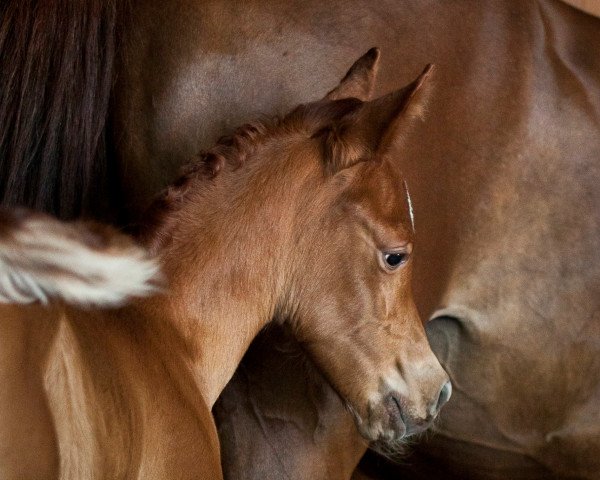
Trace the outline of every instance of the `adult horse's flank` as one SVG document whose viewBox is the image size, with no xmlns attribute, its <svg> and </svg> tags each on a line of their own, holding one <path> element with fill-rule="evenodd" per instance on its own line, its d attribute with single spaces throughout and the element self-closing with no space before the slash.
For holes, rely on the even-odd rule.
<svg viewBox="0 0 600 480">
<path fill-rule="evenodd" d="M 31 423 L 38 433 L 34 438 L 44 455 L 3 446 L 0 468 L 14 479 L 30 468 L 31 476 L 60 473 L 61 478 L 221 478 L 216 430 L 209 410 L 233 373 L 253 337 L 275 316 L 286 319 L 287 325 L 350 408 L 360 431 L 367 439 L 392 444 L 427 427 L 450 395 L 449 379 L 431 351 L 412 298 L 411 283 L 413 236 L 409 204 L 397 160 L 403 138 L 421 111 L 428 88 L 429 68 L 410 86 L 369 102 L 360 100 L 370 93 L 379 53 L 374 48 L 357 61 L 343 81 L 322 100 L 296 108 L 282 120 L 247 125 L 209 151 L 156 205 L 144 238 L 153 253 L 159 256 L 169 286 L 168 294 L 141 299 L 119 309 L 87 311 L 75 307 L 3 306 L 3 328 L 31 336 L 27 348 L 41 353 L 26 366 L 32 374 L 7 383 L 5 406 L 18 410 L 25 421 L 16 426 L 9 422 L 0 438 L 10 438 L 10 430 Z M 36 414 L 23 401 L 32 390 L 44 408 Z M 15 334 L 0 337 L 10 348 L 24 350 L 22 339 Z M 6 375 L 13 366 L 9 356 L 2 364 Z M 129 275 L 127 269 L 115 272 L 116 277 Z M 36 282 L 25 282 L 35 290 Z"/>
</svg>

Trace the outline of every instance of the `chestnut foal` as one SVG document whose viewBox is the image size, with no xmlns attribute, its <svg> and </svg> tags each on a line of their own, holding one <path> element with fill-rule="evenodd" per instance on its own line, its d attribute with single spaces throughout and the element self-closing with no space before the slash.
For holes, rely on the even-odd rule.
<svg viewBox="0 0 600 480">
<path fill-rule="evenodd" d="M 428 87 L 429 69 L 411 86 L 370 102 L 364 102 L 372 88 L 378 55 L 375 49 L 356 62 L 341 84 L 321 101 L 296 108 L 281 121 L 244 126 L 203 157 L 164 197 L 149 234 L 149 246 L 160 255 L 173 293 L 169 303 L 162 302 L 160 313 L 179 327 L 191 353 L 191 368 L 211 407 L 255 334 L 273 317 L 286 318 L 286 324 L 353 413 L 360 433 L 367 439 L 392 442 L 425 429 L 452 390 L 445 373 L 430 350 L 411 296 L 410 276 L 413 235 L 409 201 L 396 161 L 398 146 L 422 108 Z"/>
<path fill-rule="evenodd" d="M 427 428 L 452 390 L 448 378 L 431 351 L 412 298 L 411 283 L 413 236 L 410 201 L 397 162 L 399 145 L 414 119 L 421 114 L 428 88 L 429 66 L 412 85 L 372 101 L 362 102 L 372 89 L 379 51 L 372 49 L 355 63 L 341 83 L 322 100 L 298 107 L 281 120 L 248 124 L 222 140 L 184 175 L 154 207 L 154 218 L 146 240 L 152 252 L 159 254 L 170 286 L 170 297 L 151 299 L 152 313 L 175 327 L 187 348 L 190 370 L 210 408 L 229 380 L 252 339 L 273 318 L 284 318 L 291 331 L 352 412 L 359 430 L 366 439 L 392 442 Z"/>
<path fill-rule="evenodd" d="M 43 442 L 61 477 L 222 478 L 218 442 L 210 410 L 253 338 L 273 318 L 281 318 L 352 412 L 359 430 L 367 440 L 392 444 L 427 427 L 450 395 L 449 379 L 429 347 L 411 292 L 413 233 L 409 200 L 397 162 L 397 147 L 421 110 L 427 92 L 430 67 L 410 86 L 370 102 L 363 102 L 371 89 L 378 53 L 373 49 L 357 61 L 343 81 L 322 100 L 296 108 L 282 120 L 246 125 L 206 154 L 156 203 L 142 240 L 160 260 L 168 285 L 168 292 L 113 310 L 84 311 L 65 307 L 59 321 L 46 323 L 54 332 L 53 340 L 46 340 L 46 360 L 36 370 L 54 427 L 44 430 Z M 26 462 L 22 452 L 9 452 Z"/>
</svg>

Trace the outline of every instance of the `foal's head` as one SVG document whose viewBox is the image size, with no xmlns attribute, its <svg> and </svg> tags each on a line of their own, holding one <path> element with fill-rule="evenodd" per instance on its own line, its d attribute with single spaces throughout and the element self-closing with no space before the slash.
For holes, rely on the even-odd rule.
<svg viewBox="0 0 600 480">
<path fill-rule="evenodd" d="M 402 137 L 407 134 L 411 123 L 422 114 L 431 66 L 410 86 L 368 102 L 377 67 L 378 51 L 372 50 L 356 62 L 339 86 L 327 95 L 323 102 L 305 107 L 322 115 L 322 122 L 310 134 L 312 141 L 319 143 L 319 156 L 306 160 L 317 164 L 321 181 L 307 192 L 294 229 L 293 269 L 286 306 L 295 334 L 355 415 L 359 431 L 369 440 L 394 441 L 427 428 L 450 396 L 451 383 L 430 348 L 412 296 L 411 279 L 414 232 L 412 203 L 400 169 L 402 153 Z"/>
<path fill-rule="evenodd" d="M 243 127 L 237 134 L 221 142 L 165 197 L 168 203 L 184 195 L 196 204 L 177 216 L 185 226 L 198 221 L 195 230 L 207 239 L 201 246 L 192 234 L 171 231 L 171 238 L 188 239 L 181 244 L 194 245 L 194 254 L 178 251 L 176 257 L 190 259 L 205 255 L 200 263 L 222 265 L 234 286 L 229 301 L 245 302 L 245 312 L 254 307 L 246 300 L 252 296 L 272 302 L 256 310 L 283 319 L 354 414 L 360 432 L 369 440 L 394 441 L 427 428 L 450 395 L 449 379 L 429 347 L 420 318 L 412 298 L 411 277 L 414 236 L 410 198 L 401 173 L 402 138 L 421 111 L 428 86 L 429 68 L 411 85 L 369 102 L 375 76 L 379 51 L 373 49 L 355 63 L 341 83 L 322 100 L 298 107 L 278 122 Z M 193 269 L 193 262 L 186 260 L 181 268 Z M 204 273 L 198 281 L 207 281 Z"/>
</svg>

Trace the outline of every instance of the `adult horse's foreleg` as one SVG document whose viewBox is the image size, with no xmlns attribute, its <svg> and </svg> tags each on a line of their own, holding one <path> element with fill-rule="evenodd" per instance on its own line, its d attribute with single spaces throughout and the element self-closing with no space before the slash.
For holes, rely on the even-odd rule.
<svg viewBox="0 0 600 480">
<path fill-rule="evenodd" d="M 298 480 L 348 480 L 368 446 L 357 432 L 352 418 L 339 397 L 315 368 L 296 342 L 279 327 L 272 326 L 255 340 L 240 366 L 213 409 L 221 438 L 228 439 L 220 446 L 225 479 L 291 478 Z"/>
</svg>

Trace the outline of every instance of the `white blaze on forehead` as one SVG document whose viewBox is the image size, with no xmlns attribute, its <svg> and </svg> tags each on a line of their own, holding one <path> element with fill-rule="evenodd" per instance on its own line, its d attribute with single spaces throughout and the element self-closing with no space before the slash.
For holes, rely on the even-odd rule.
<svg viewBox="0 0 600 480">
<path fill-rule="evenodd" d="M 413 234 L 415 230 L 414 212 L 411 198 L 406 180 L 403 181 L 407 198 L 408 208 L 409 206 L 409 212 Z"/>
</svg>

